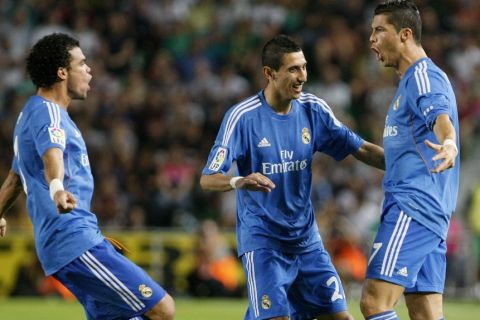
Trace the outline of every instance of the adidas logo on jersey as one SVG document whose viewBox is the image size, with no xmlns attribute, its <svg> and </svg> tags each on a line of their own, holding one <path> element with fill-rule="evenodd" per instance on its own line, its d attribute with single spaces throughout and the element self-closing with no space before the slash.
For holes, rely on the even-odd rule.
<svg viewBox="0 0 480 320">
<path fill-rule="evenodd" d="M 264 138 L 258 143 L 258 147 L 270 147 L 271 145 L 266 138 Z"/>
<path fill-rule="evenodd" d="M 397 274 L 402 276 L 407 277 L 408 275 L 407 267 L 404 267 L 400 269 L 397 273 Z"/>
</svg>

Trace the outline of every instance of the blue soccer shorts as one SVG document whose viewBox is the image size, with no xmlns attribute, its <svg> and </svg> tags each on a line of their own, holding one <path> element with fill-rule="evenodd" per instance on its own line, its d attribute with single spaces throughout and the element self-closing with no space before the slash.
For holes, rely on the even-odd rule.
<svg viewBox="0 0 480 320">
<path fill-rule="evenodd" d="M 413 219 L 393 202 L 385 207 L 382 221 L 373 244 L 369 260 L 366 277 L 372 279 L 379 279 L 405 287 L 405 293 L 426 292 L 443 293 L 446 269 L 446 243 L 442 238 Z"/>
<path fill-rule="evenodd" d="M 162 299 L 166 293 L 146 272 L 114 249 L 110 242 L 106 240 L 87 251 L 54 274 L 53 276 L 68 288 L 77 298 L 84 308 L 88 319 L 103 320 L 112 319 L 143 319 L 142 315 L 150 309 Z"/>
<path fill-rule="evenodd" d="M 247 278 L 249 306 L 244 319 L 267 319 L 282 316 L 289 316 L 293 320 L 311 319 L 318 315 L 331 314 L 347 310 L 345 294 L 339 277 L 333 265 L 327 252 L 323 249 L 318 249 L 310 252 L 299 254 L 289 254 L 269 249 L 260 249 L 243 254 L 242 259 Z"/>
</svg>

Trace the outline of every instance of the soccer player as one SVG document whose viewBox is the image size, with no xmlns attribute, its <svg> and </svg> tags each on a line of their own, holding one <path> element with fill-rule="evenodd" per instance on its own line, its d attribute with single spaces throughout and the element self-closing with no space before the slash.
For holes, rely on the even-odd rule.
<svg viewBox="0 0 480 320">
<path fill-rule="evenodd" d="M 372 49 L 383 66 L 394 68 L 401 78 L 398 88 L 389 107 L 383 136 L 385 153 L 386 167 L 383 185 L 385 193 L 381 223 L 373 244 L 361 300 L 361 309 L 366 319 L 398 319 L 393 307 L 403 292 L 411 319 L 443 319 L 442 294 L 445 280 L 446 262 L 446 236 L 451 215 L 455 209 L 459 182 L 459 166 L 455 164 L 458 154 L 458 131 L 459 127 L 455 96 L 447 76 L 427 56 L 421 44 L 421 18 L 416 5 L 409 1 L 395 0 L 379 4 L 374 11 L 370 41 Z"/>
<path fill-rule="evenodd" d="M 37 254 L 46 275 L 52 275 L 67 287 L 83 305 L 88 319 L 146 319 L 174 319 L 174 301 L 145 271 L 116 251 L 99 230 L 96 215 L 89 210 L 93 189 L 93 181 L 86 146 L 81 134 L 68 113 L 68 106 L 73 99 L 85 99 L 90 88 L 89 83 L 93 76 L 77 40 L 65 34 L 54 33 L 39 40 L 32 48 L 27 58 L 27 72 L 37 88 L 36 94 L 29 99 L 18 117 L 13 136 L 14 157 L 12 167 L 0 190 L 0 232 L 4 233 L 6 225 L 3 216 L 22 190 L 26 193 L 28 210 L 33 225 Z"/>
<path fill-rule="evenodd" d="M 238 254 L 242 259 L 247 278 L 249 306 L 245 319 L 332 319 L 341 320 L 353 319 L 347 310 L 345 295 L 340 279 L 322 243 L 310 197 L 312 176 L 311 172 L 312 158 L 315 152 L 323 152 L 339 161 L 352 153 L 357 159 L 381 169 L 384 167 L 383 149 L 362 139 L 337 120 L 326 102 L 312 94 L 302 92 L 303 85 L 307 80 L 307 62 L 300 46 L 288 36 L 279 35 L 267 42 L 262 51 L 263 74 L 269 82 L 264 89 L 230 108 L 224 118 L 200 180 L 201 185 L 205 190 L 226 191 L 237 189 L 237 232 Z M 240 176 L 226 176 L 234 161 Z"/>
</svg>

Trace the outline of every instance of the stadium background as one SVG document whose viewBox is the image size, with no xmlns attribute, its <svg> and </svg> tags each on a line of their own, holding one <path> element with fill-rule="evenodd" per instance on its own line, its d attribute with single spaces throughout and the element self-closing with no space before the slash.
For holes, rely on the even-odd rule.
<svg viewBox="0 0 480 320">
<path fill-rule="evenodd" d="M 203 247 L 214 246 L 215 256 L 228 257 L 234 249 L 235 201 L 233 193 L 206 193 L 199 190 L 198 179 L 224 113 L 231 105 L 261 89 L 264 84 L 261 72 L 260 53 L 262 45 L 275 34 L 286 32 L 301 43 L 308 61 L 309 78 L 305 90 L 317 94 L 329 103 L 337 117 L 365 138 L 381 144 L 386 109 L 395 91 L 398 79 L 396 74 L 379 66 L 369 49 L 370 19 L 376 1 L 355 0 L 323 1 L 291 0 L 170 0 L 104 1 L 0 0 L 0 178 L 4 178 L 9 170 L 12 156 L 11 133 L 20 109 L 35 89 L 25 76 L 24 60 L 29 47 L 42 36 L 55 31 L 68 32 L 79 39 L 93 74 L 92 89 L 87 100 L 73 103 L 69 110 L 85 137 L 96 183 L 96 190 L 92 205 L 103 230 L 126 244 L 130 251 L 127 255 L 144 267 L 174 295 L 185 296 L 200 293 L 189 290 L 189 276 L 202 258 L 199 252 Z M 447 296 L 479 299 L 480 294 L 477 244 L 480 238 L 480 173 L 478 169 L 480 120 L 480 2 L 472 0 L 454 1 L 423 1 L 418 1 L 423 21 L 423 44 L 429 56 L 448 73 L 456 92 L 461 120 L 462 182 L 459 204 L 449 235 Z M 377 223 L 382 199 L 381 173 L 349 159 L 336 163 L 323 155 L 315 158 L 312 195 L 322 236 L 349 290 L 356 296 L 363 276 L 368 248 Z M 0 241 L 0 296 L 58 294 L 58 288 L 50 289 L 38 267 L 33 248 L 31 228 L 22 197 L 7 214 L 10 234 Z M 216 228 L 202 222 L 207 219 L 215 222 L 222 232 L 223 246 L 215 247 L 216 238 L 208 235 Z M 242 273 L 236 265 L 228 277 L 234 275 L 239 279 L 236 295 L 242 296 Z"/>
</svg>

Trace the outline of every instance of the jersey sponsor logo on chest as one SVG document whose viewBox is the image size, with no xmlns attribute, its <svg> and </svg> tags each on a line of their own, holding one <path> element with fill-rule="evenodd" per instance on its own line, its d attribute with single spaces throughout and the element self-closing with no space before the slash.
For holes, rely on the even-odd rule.
<svg viewBox="0 0 480 320">
<path fill-rule="evenodd" d="M 389 124 L 389 117 L 387 116 L 386 118 L 384 131 L 383 134 L 383 138 L 390 137 L 394 137 L 398 135 L 398 126 Z"/>
<path fill-rule="evenodd" d="M 269 175 L 283 173 L 305 170 L 308 166 L 308 159 L 294 159 L 294 151 L 290 150 L 281 150 L 280 153 L 281 162 L 262 162 L 262 173 L 265 175 Z"/>
</svg>

